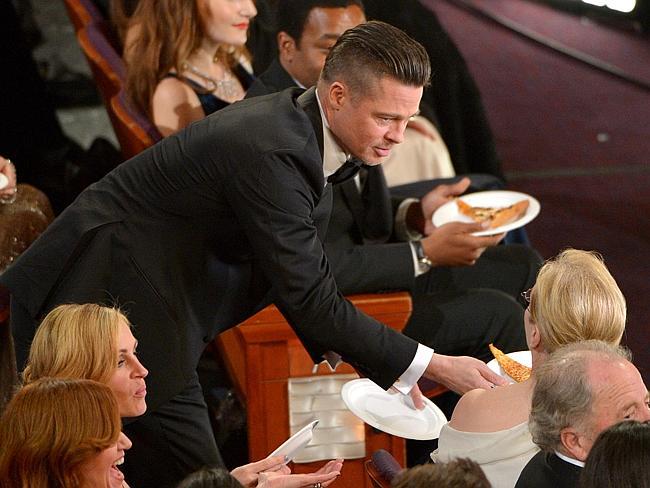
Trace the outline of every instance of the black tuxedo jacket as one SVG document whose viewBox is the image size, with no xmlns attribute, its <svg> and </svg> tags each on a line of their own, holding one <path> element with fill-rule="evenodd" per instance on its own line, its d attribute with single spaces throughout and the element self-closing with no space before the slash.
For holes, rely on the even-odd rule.
<svg viewBox="0 0 650 488">
<path fill-rule="evenodd" d="M 523 469 L 517 482 L 514 488 L 573 488 L 577 487 L 582 468 L 566 462 L 553 453 L 548 453 L 541 451 L 532 458 Z"/>
<path fill-rule="evenodd" d="M 214 113 L 129 160 L 83 192 L 0 278 L 12 293 L 12 325 L 19 362 L 25 358 L 38 321 L 54 306 L 68 302 L 118 302 L 133 321 L 143 364 L 149 369 L 149 406 L 153 409 L 180 391 L 192 375 L 205 344 L 222 331 L 237 324 L 272 301 L 281 310 L 315 361 L 320 361 L 323 353 L 332 349 L 381 386 L 388 388 L 411 363 L 418 344 L 361 313 L 340 295 L 323 250 L 322 238 L 331 209 L 328 201 L 331 185 L 325 185 L 322 166 L 322 125 L 313 89 L 298 103 L 299 90 L 289 90 L 282 93 L 246 100 Z"/>
<path fill-rule="evenodd" d="M 354 180 L 350 180 L 334 186 L 332 211 L 325 240 L 325 249 L 339 288 L 343 294 L 373 292 L 384 290 L 410 290 L 415 282 L 412 256 L 409 244 L 404 242 L 388 243 L 393 230 L 394 212 L 403 198 L 391 198 L 381 166 L 375 166 L 368 169 L 364 179 L 364 189 L 360 193 Z M 258 76 L 247 92 L 247 97 L 253 97 L 283 90 L 295 86 L 295 81 L 275 58 L 268 69 Z"/>
</svg>

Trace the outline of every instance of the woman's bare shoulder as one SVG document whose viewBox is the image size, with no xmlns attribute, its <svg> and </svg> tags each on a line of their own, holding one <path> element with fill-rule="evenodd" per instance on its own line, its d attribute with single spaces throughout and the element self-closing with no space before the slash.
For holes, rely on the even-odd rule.
<svg viewBox="0 0 650 488">
<path fill-rule="evenodd" d="M 460 431 L 477 432 L 492 432 L 512 427 L 526 420 L 528 416 L 525 406 L 526 400 L 516 385 L 509 385 L 488 390 L 480 389 L 473 390 L 465 394 L 459 401 L 452 415 L 450 427 Z M 522 412 L 519 416 L 514 412 Z"/>
<path fill-rule="evenodd" d="M 185 83 L 173 77 L 167 77 L 160 81 L 156 87 L 152 99 L 152 113 L 155 125 L 164 137 L 176 132 L 183 128 L 193 121 L 202 119 L 205 115 L 201 106 L 199 99 L 192 89 Z"/>
<path fill-rule="evenodd" d="M 454 410 L 450 422 L 450 426 L 457 430 L 467 430 L 467 425 L 476 423 L 484 414 L 488 401 L 485 397 L 489 396 L 489 391 L 484 389 L 475 389 L 466 393 L 461 397 Z"/>
</svg>

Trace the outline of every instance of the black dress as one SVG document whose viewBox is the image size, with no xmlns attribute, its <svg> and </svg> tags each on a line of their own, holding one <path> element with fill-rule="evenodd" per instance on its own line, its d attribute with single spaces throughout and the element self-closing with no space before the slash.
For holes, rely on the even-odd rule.
<svg viewBox="0 0 650 488">
<path fill-rule="evenodd" d="M 227 107 L 230 103 L 216 96 L 205 88 L 193 80 L 184 76 L 170 72 L 164 78 L 175 78 L 189 86 L 196 94 L 200 102 L 205 115 L 209 115 L 223 108 Z M 246 92 L 254 80 L 254 76 L 245 69 L 242 65 L 238 64 L 233 69 L 234 74 L 241 84 Z"/>
</svg>

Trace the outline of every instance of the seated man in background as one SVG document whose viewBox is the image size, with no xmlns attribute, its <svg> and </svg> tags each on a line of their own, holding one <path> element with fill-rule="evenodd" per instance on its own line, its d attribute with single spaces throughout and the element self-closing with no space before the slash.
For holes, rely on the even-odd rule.
<svg viewBox="0 0 650 488">
<path fill-rule="evenodd" d="M 542 450 L 531 459 L 522 472 L 515 488 L 565 488 L 577 487 L 581 471 L 593 444 L 600 433 L 610 426 L 623 420 L 650 421 L 650 411 L 648 391 L 638 370 L 630 361 L 629 354 L 623 349 L 594 340 L 575 343 L 564 347 L 553 353 L 537 372 L 529 425 L 533 440 Z"/>
<path fill-rule="evenodd" d="M 541 259 L 535 252 L 524 246 L 495 246 L 503 236 L 477 237 L 470 235 L 478 229 L 470 224 L 453 223 L 434 229 L 430 219 L 434 210 L 450 198 L 464 192 L 470 183 L 466 178 L 453 185 L 442 185 L 425 195 L 422 200 L 391 198 L 382 171 L 382 167 L 363 168 L 359 181 L 349 180 L 333 187 L 333 209 L 325 239 L 325 249 L 339 287 L 346 294 L 406 289 L 413 293 L 414 311 L 404 333 L 448 354 L 466 354 L 485 359 L 491 358 L 486 345 L 493 341 L 509 351 L 526 349 L 523 331 L 523 309 L 516 301 L 522 291 L 532 287 Z M 247 97 L 278 91 L 293 86 L 312 86 L 317 80 L 329 49 L 344 31 L 366 21 L 360 0 L 278 0 L 277 15 L 279 55 L 249 89 Z"/>
<path fill-rule="evenodd" d="M 344 31 L 366 21 L 362 0 L 292 0 L 276 2 L 277 43 L 280 54 L 249 88 L 248 97 L 276 92 L 292 86 L 307 88 L 315 85 L 329 50 Z M 390 187 L 434 178 L 452 177 L 455 173 L 445 144 L 437 130 L 427 119 L 418 115 L 410 121 L 404 135 L 404 142 L 394 148 L 391 155 L 382 165 L 385 176 Z"/>
</svg>

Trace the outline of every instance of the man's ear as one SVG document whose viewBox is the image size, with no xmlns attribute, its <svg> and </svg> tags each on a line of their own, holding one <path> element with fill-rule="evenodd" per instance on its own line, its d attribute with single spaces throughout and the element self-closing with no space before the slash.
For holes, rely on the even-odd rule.
<svg viewBox="0 0 650 488">
<path fill-rule="evenodd" d="M 580 461 L 586 461 L 591 445 L 587 437 L 578 430 L 573 427 L 565 427 L 560 433 L 560 440 L 565 453 L 571 457 Z"/>
<path fill-rule="evenodd" d="M 293 59 L 297 46 L 295 40 L 289 35 L 286 32 L 282 31 L 277 34 L 277 41 L 279 56 L 281 60 L 287 63 L 291 63 Z"/>
<path fill-rule="evenodd" d="M 336 111 L 342 107 L 346 101 L 347 97 L 347 88 L 344 83 L 339 81 L 335 81 L 329 85 L 328 92 L 328 98 L 329 104 L 332 109 Z"/>
</svg>

